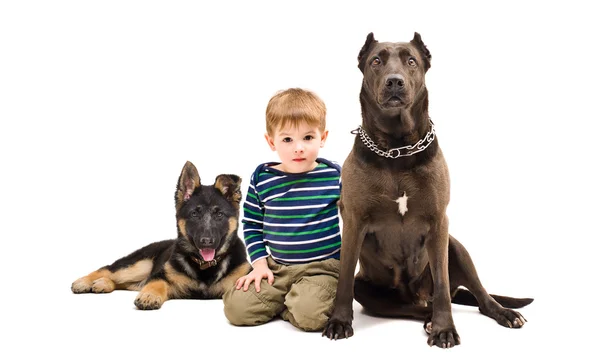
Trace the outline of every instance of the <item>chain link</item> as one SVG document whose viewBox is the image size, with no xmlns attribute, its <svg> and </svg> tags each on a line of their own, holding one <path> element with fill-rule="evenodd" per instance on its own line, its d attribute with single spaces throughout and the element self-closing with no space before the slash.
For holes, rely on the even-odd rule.
<svg viewBox="0 0 600 357">
<path fill-rule="evenodd" d="M 351 132 L 353 134 L 358 134 L 363 142 L 367 147 L 378 155 L 383 157 L 395 159 L 395 158 L 411 156 L 417 153 L 424 151 L 435 139 L 435 128 L 433 123 L 430 118 L 429 121 L 431 128 L 423 138 L 413 145 L 409 145 L 397 148 L 393 148 L 387 151 L 381 150 L 360 126 Z M 404 149 L 405 153 L 402 152 Z"/>
</svg>

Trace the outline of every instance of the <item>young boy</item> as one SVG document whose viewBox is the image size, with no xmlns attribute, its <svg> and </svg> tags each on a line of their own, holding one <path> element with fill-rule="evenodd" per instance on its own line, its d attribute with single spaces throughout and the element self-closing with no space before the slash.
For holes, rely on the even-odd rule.
<svg viewBox="0 0 600 357">
<path fill-rule="evenodd" d="M 314 93 L 300 89 L 288 89 L 277 94 L 270 99 L 266 112 L 266 140 L 272 150 L 277 152 L 281 162 L 261 164 L 252 175 L 244 207 L 243 227 L 245 242 L 253 268 L 249 274 L 237 280 L 235 286 L 223 295 L 225 315 L 233 325 L 258 325 L 269 321 L 278 315 L 304 331 L 322 331 L 332 310 L 338 280 L 341 239 L 340 234 L 337 202 L 340 195 L 340 166 L 317 157 L 327 138 L 325 103 Z"/>
</svg>

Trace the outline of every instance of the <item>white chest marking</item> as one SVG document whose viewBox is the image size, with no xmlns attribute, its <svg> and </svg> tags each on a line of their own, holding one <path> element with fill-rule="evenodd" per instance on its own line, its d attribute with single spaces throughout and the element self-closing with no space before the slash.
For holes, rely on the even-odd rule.
<svg viewBox="0 0 600 357">
<path fill-rule="evenodd" d="M 395 202 L 399 203 L 398 204 L 398 210 L 401 215 L 404 216 L 404 215 L 408 210 L 407 204 L 408 198 L 405 191 L 403 192 L 403 196 L 399 197 Z"/>
</svg>

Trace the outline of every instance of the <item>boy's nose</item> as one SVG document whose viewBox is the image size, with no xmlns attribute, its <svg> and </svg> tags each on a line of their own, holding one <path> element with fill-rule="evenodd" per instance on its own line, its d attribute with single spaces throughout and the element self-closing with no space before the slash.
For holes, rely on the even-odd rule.
<svg viewBox="0 0 600 357">
<path fill-rule="evenodd" d="M 295 151 L 296 153 L 301 152 L 305 151 L 304 150 L 304 149 L 303 145 L 300 145 L 300 144 L 296 146 Z"/>
</svg>

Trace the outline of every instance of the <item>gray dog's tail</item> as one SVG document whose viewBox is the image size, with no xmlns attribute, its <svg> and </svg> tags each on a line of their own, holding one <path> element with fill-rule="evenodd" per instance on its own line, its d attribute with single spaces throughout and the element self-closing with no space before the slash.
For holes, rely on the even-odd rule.
<svg viewBox="0 0 600 357">
<path fill-rule="evenodd" d="M 534 299 L 530 298 L 516 298 L 497 295 L 489 294 L 495 300 L 501 305 L 506 308 L 520 308 L 528 305 L 533 302 Z M 469 290 L 463 289 L 458 289 L 452 299 L 452 303 L 463 305 L 474 306 L 479 306 L 477 300 L 473 294 Z"/>
</svg>

